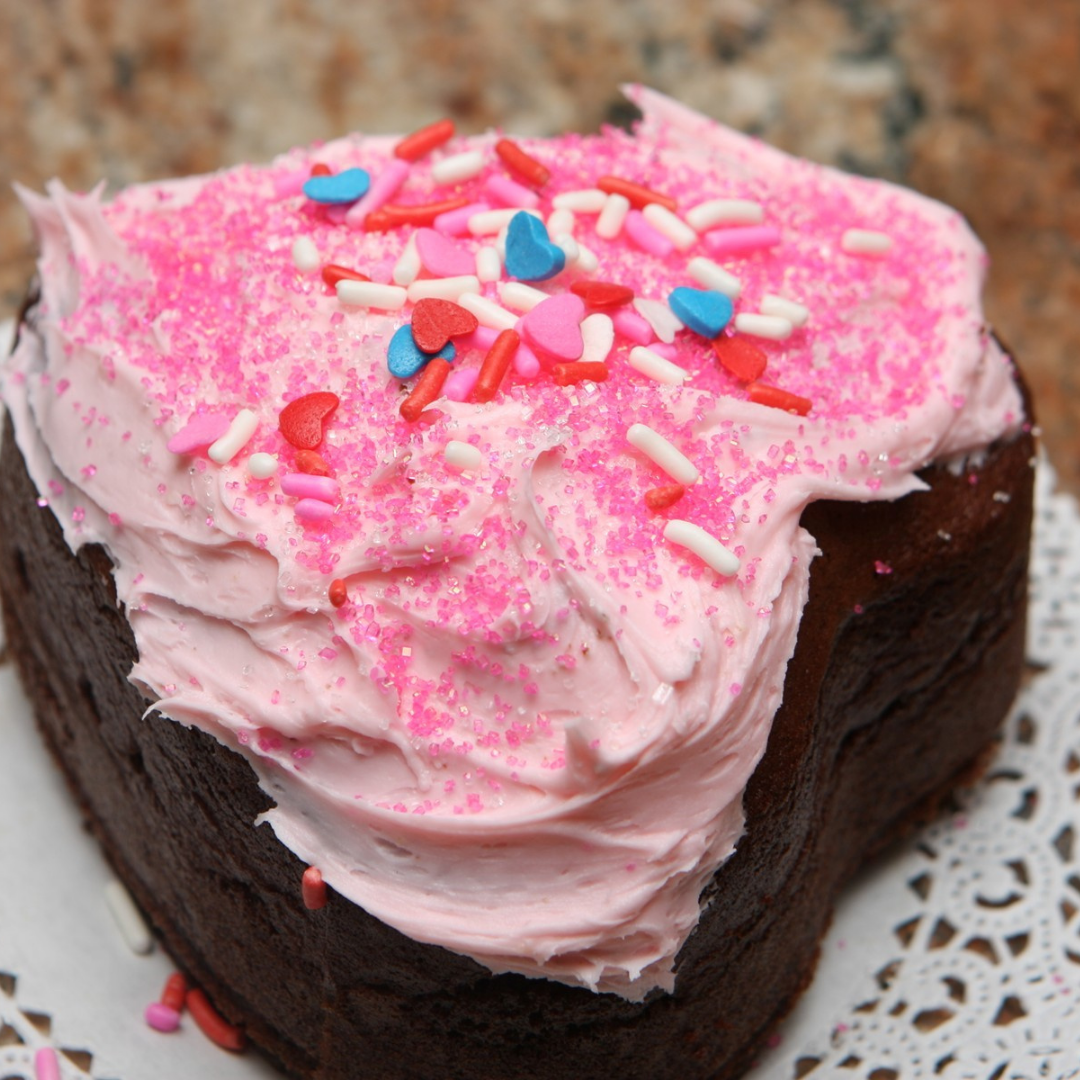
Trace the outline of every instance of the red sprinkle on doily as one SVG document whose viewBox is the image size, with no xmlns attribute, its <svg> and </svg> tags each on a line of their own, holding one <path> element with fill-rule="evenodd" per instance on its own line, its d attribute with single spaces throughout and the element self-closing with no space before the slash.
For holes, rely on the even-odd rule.
<svg viewBox="0 0 1080 1080">
<path fill-rule="evenodd" d="M 512 329 L 506 329 L 499 333 L 485 357 L 473 390 L 473 397 L 475 401 L 483 403 L 492 400 L 513 360 L 520 343 L 520 336 Z"/>
<path fill-rule="evenodd" d="M 371 280 L 367 275 L 343 266 L 335 264 L 328 264 L 322 268 L 322 278 L 326 285 L 333 289 L 340 280 L 349 280 L 367 282 Z"/>
<path fill-rule="evenodd" d="M 649 511 L 657 512 L 668 508 L 680 500 L 685 493 L 685 485 L 676 483 L 651 489 L 645 493 L 644 500 Z"/>
<path fill-rule="evenodd" d="M 188 986 L 185 976 L 179 972 L 175 972 L 167 979 L 160 998 L 160 1003 L 180 1013 L 184 1007 Z"/>
<path fill-rule="evenodd" d="M 511 140 L 503 138 L 497 141 L 495 145 L 496 153 L 507 166 L 531 184 L 537 187 L 541 187 L 547 183 L 550 178 L 550 171 L 543 165 Z"/>
<path fill-rule="evenodd" d="M 600 178 L 596 183 L 596 187 L 608 194 L 619 194 L 627 198 L 633 208 L 641 210 L 650 203 L 656 203 L 665 207 L 672 212 L 676 211 L 677 203 L 674 198 L 655 191 L 643 185 L 614 176 L 608 175 Z"/>
<path fill-rule="evenodd" d="M 329 600 L 332 606 L 336 608 L 342 607 L 348 600 L 347 588 L 343 579 L 334 579 L 329 586 L 328 595 Z"/>
<path fill-rule="evenodd" d="M 574 362 L 558 363 L 553 366 L 552 371 L 554 381 L 557 385 L 564 386 L 575 384 L 586 380 L 599 383 L 607 380 L 610 371 L 605 363 L 593 361 L 576 361 Z"/>
<path fill-rule="evenodd" d="M 326 390 L 305 395 L 286 405 L 279 415 L 279 426 L 283 436 L 290 444 L 299 449 L 315 450 L 323 441 L 323 425 L 340 404 L 338 396 Z"/>
<path fill-rule="evenodd" d="M 809 412 L 812 406 L 811 400 L 770 385 L 754 382 L 748 386 L 750 401 L 804 416 Z"/>
<path fill-rule="evenodd" d="M 473 333 L 479 325 L 476 316 L 454 302 L 436 298 L 422 298 L 415 304 L 411 322 L 413 339 L 420 350 L 429 353 L 438 353 L 451 338 Z"/>
<path fill-rule="evenodd" d="M 332 476 L 330 468 L 322 457 L 315 450 L 299 449 L 296 455 L 296 467 L 298 472 L 318 476 Z"/>
<path fill-rule="evenodd" d="M 242 1030 L 238 1027 L 230 1024 L 216 1011 L 203 991 L 197 987 L 188 991 L 186 997 L 187 1008 L 204 1034 L 213 1042 L 225 1049 L 236 1052 L 243 1050 L 246 1045 L 246 1039 Z"/>
<path fill-rule="evenodd" d="M 415 422 L 426 407 L 439 397 L 447 377 L 452 369 L 451 364 L 443 358 L 436 356 L 426 364 L 413 390 L 400 406 L 400 414 L 406 421 Z"/>
<path fill-rule="evenodd" d="M 415 131 L 398 142 L 393 151 L 395 156 L 406 161 L 413 162 L 424 156 L 434 149 L 448 141 L 455 134 L 455 126 L 453 120 L 445 118 Z"/>
<path fill-rule="evenodd" d="M 713 340 L 713 348 L 718 359 L 724 368 L 734 377 L 743 382 L 755 382 L 763 373 L 767 365 L 767 353 L 741 336 L 721 336 Z"/>
<path fill-rule="evenodd" d="M 620 284 L 596 280 L 580 280 L 570 284 L 571 291 L 582 299 L 588 307 L 597 310 L 608 310 L 624 306 L 633 300 L 635 294 L 631 288 Z"/>
<path fill-rule="evenodd" d="M 325 906 L 327 899 L 327 890 L 320 871 L 314 867 L 310 867 L 305 870 L 302 879 L 302 896 L 305 907 L 310 910 L 318 910 Z"/>
</svg>

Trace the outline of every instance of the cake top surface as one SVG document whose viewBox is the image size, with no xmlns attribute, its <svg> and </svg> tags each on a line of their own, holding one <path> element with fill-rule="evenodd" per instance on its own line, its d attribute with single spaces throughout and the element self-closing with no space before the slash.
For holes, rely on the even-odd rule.
<svg viewBox="0 0 1080 1080">
<path fill-rule="evenodd" d="M 700 890 L 734 848 L 742 829 L 742 791 L 763 750 L 796 636 L 815 546 L 798 519 L 809 500 L 897 498 L 920 488 L 915 472 L 929 461 L 980 449 L 1021 421 L 1009 365 L 981 322 L 982 250 L 958 214 L 913 193 L 792 159 L 641 88 L 630 88 L 645 117 L 635 132 L 518 141 L 516 159 L 494 134 L 445 142 L 410 160 L 395 138 L 355 136 L 210 176 L 128 188 L 110 202 L 50 187 L 49 198 L 23 193 L 42 240 L 40 315 L 4 373 L 4 392 L 33 475 L 72 543 L 104 542 L 140 649 L 133 677 L 169 718 L 205 728 L 247 757 L 276 805 L 267 816 L 279 837 L 338 891 L 411 936 L 471 955 L 487 965 L 635 996 L 672 984 L 672 960 L 697 921 Z"/>
</svg>

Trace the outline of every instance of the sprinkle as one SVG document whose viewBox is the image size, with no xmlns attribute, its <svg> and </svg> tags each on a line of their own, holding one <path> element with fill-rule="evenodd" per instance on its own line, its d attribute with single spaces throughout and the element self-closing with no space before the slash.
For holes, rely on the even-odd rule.
<svg viewBox="0 0 1080 1080">
<path fill-rule="evenodd" d="M 506 176 L 499 174 L 492 174 L 485 181 L 484 188 L 495 201 L 505 207 L 526 208 L 536 209 L 540 202 L 539 196 L 534 192 Z"/>
<path fill-rule="evenodd" d="M 693 331 L 711 340 L 717 336 L 728 324 L 732 317 L 733 307 L 731 299 L 724 294 L 713 290 L 702 290 L 680 285 L 669 294 L 669 303 L 673 311 Z"/>
<path fill-rule="evenodd" d="M 579 241 L 576 241 L 578 250 L 578 254 L 574 262 L 575 268 L 584 274 L 592 274 L 596 272 L 599 266 L 599 261 L 596 255 L 592 251 Z"/>
<path fill-rule="evenodd" d="M 460 369 L 455 368 L 448 377 L 444 386 L 444 393 L 448 400 L 462 402 L 468 399 L 479 375 L 479 369 L 474 367 Z"/>
<path fill-rule="evenodd" d="M 601 312 L 596 312 L 585 317 L 580 324 L 583 346 L 581 361 L 587 363 L 597 363 L 605 361 L 609 355 L 614 344 L 614 324 L 609 316 Z"/>
<path fill-rule="evenodd" d="M 673 252 L 674 244 L 667 236 L 653 227 L 639 210 L 634 209 L 627 212 L 624 224 L 626 233 L 637 246 L 658 258 L 665 258 Z"/>
<path fill-rule="evenodd" d="M 415 422 L 420 416 L 425 408 L 438 398 L 448 375 L 452 369 L 451 363 L 437 356 L 429 362 L 423 370 L 413 390 L 400 406 L 400 414 L 408 422 Z"/>
<path fill-rule="evenodd" d="M 669 508 L 682 498 L 687 488 L 682 484 L 676 483 L 651 489 L 645 493 L 644 500 L 648 509 L 654 513 Z"/>
<path fill-rule="evenodd" d="M 34 1056 L 35 1080 L 61 1080 L 61 1073 L 57 1056 L 53 1048 L 49 1047 L 41 1047 L 36 1050 Z"/>
<path fill-rule="evenodd" d="M 312 239 L 307 236 L 300 236 L 294 241 L 291 252 L 293 263 L 296 269 L 304 273 L 308 273 L 318 268 L 321 262 L 318 251 Z"/>
<path fill-rule="evenodd" d="M 343 579 L 338 578 L 331 581 L 328 590 L 328 599 L 331 605 L 335 608 L 339 608 L 345 605 L 348 600 L 347 586 Z M 311 905 L 307 904 L 305 905 L 311 908 Z"/>
<path fill-rule="evenodd" d="M 650 323 L 634 310 L 620 309 L 612 317 L 616 331 L 622 336 L 640 345 L 646 345 L 654 341 L 654 334 Z"/>
<path fill-rule="evenodd" d="M 540 361 L 525 342 L 521 342 L 514 356 L 513 366 L 516 373 L 523 379 L 531 380 L 536 378 L 540 370 Z"/>
<path fill-rule="evenodd" d="M 330 520 L 334 513 L 334 507 L 322 499 L 302 498 L 293 507 L 295 517 L 304 523 L 320 524 Z"/>
<path fill-rule="evenodd" d="M 892 574 L 893 568 L 890 564 L 881 560 L 875 560 L 874 562 L 875 574 L 884 576 Z"/>
<path fill-rule="evenodd" d="M 546 167 L 526 152 L 517 144 L 510 139 L 502 138 L 495 143 L 495 151 L 503 162 L 512 170 L 536 187 L 543 187 L 550 178 L 550 172 Z"/>
<path fill-rule="evenodd" d="M 418 276 L 422 267 L 421 258 L 416 246 L 416 232 L 412 232 L 409 236 L 404 249 L 395 264 L 391 275 L 393 283 L 398 286 L 407 288 Z"/>
<path fill-rule="evenodd" d="M 703 232 L 720 225 L 759 225 L 764 219 L 764 211 L 760 204 L 749 200 L 737 199 L 713 199 L 699 204 L 687 212 L 685 216 L 687 223 L 698 232 Z"/>
<path fill-rule="evenodd" d="M 440 215 L 434 219 L 433 226 L 436 231 L 448 236 L 463 236 L 469 233 L 468 225 L 470 218 L 476 214 L 485 213 L 492 209 L 487 202 L 474 202 L 455 210 Z"/>
<path fill-rule="evenodd" d="M 781 242 L 781 235 L 779 229 L 773 226 L 748 226 L 748 227 L 717 230 L 706 233 L 703 238 L 706 245 L 714 255 L 742 254 L 775 246 Z"/>
<path fill-rule="evenodd" d="M 416 250 L 420 257 L 423 267 L 432 275 L 438 277 L 452 277 L 470 274 L 475 265 L 475 259 L 472 253 L 448 237 L 431 228 L 422 227 L 414 233 Z"/>
<path fill-rule="evenodd" d="M 677 209 L 677 204 L 675 199 L 644 186 L 615 176 L 608 175 L 600 178 L 596 186 L 601 190 L 609 194 L 617 194 L 627 199 L 631 205 L 640 210 L 650 203 L 658 203 L 673 212 Z"/>
<path fill-rule="evenodd" d="M 354 167 L 332 175 L 315 175 L 305 182 L 302 189 L 305 196 L 312 201 L 326 206 L 336 206 L 354 203 L 366 193 L 370 186 L 370 176 L 365 169 Z"/>
<path fill-rule="evenodd" d="M 739 332 L 758 337 L 774 340 L 783 340 L 789 337 L 793 331 L 793 324 L 786 318 L 775 315 L 769 315 L 757 313 L 742 312 L 735 316 L 734 325 Z"/>
<path fill-rule="evenodd" d="M 301 889 L 304 906 L 309 910 L 318 910 L 324 907 L 327 901 L 327 892 L 325 883 L 319 870 L 314 867 L 307 867 L 302 876 Z M 334 583 L 341 584 L 344 589 L 344 583 L 336 582 Z"/>
<path fill-rule="evenodd" d="M 105 895 L 108 906 L 125 942 L 131 951 L 140 955 L 148 954 L 152 950 L 153 940 L 145 921 L 127 889 L 118 880 L 112 879 L 105 884 Z"/>
<path fill-rule="evenodd" d="M 703 561 L 718 573 L 724 576 L 730 576 L 737 573 L 741 565 L 740 560 L 725 547 L 714 537 L 698 525 L 681 519 L 672 519 L 665 525 L 663 536 L 669 542 L 688 549 L 699 556 Z"/>
<path fill-rule="evenodd" d="M 364 221 L 364 230 L 369 231 L 382 231 L 407 226 L 431 226 L 440 215 L 468 206 L 469 200 L 466 196 L 458 196 L 439 201 L 413 205 L 395 204 L 388 204 L 367 215 Z"/>
<path fill-rule="evenodd" d="M 553 380 L 557 385 L 564 386 L 575 384 L 586 380 L 597 383 L 606 381 L 609 374 L 609 368 L 603 362 L 591 361 L 575 361 L 577 362 L 560 363 L 553 365 L 552 370 Z"/>
<path fill-rule="evenodd" d="M 573 265 L 579 262 L 581 252 L 578 244 L 574 237 L 567 233 L 560 233 L 552 236 L 551 240 L 563 253 L 566 265 Z"/>
<path fill-rule="evenodd" d="M 187 424 L 168 440 L 166 447 L 168 451 L 175 454 L 184 455 L 209 446 L 223 436 L 229 428 L 229 418 L 222 414 L 196 414 Z"/>
<path fill-rule="evenodd" d="M 295 462 L 298 471 L 320 476 L 329 476 L 331 471 L 324 459 L 315 450 L 301 449 L 296 452 Z"/>
<path fill-rule="evenodd" d="M 572 234 L 576 221 L 573 213 L 566 209 L 555 209 L 549 216 L 546 223 L 549 234 L 553 236 L 561 233 Z"/>
<path fill-rule="evenodd" d="M 479 471 L 483 464 L 483 456 L 480 450 L 474 445 L 457 440 L 449 440 L 444 450 L 444 457 L 449 467 L 459 471 Z"/>
<path fill-rule="evenodd" d="M 497 250 L 490 246 L 483 246 L 476 253 L 476 275 L 482 283 L 497 282 L 502 276 L 502 260 Z"/>
<path fill-rule="evenodd" d="M 186 994 L 186 1006 L 200 1028 L 210 1040 L 225 1049 L 237 1052 L 243 1050 L 246 1044 L 245 1036 L 240 1028 L 227 1023 L 213 1007 L 203 991 L 198 988 L 192 988 Z"/>
<path fill-rule="evenodd" d="M 416 341 L 412 327 L 407 323 L 399 326 L 392 336 L 386 352 L 388 370 L 393 377 L 404 380 L 411 378 L 424 368 L 435 355 L 439 356 L 448 361 L 454 361 L 456 353 L 455 346 L 448 341 L 437 350 L 429 352 L 422 349 Z"/>
<path fill-rule="evenodd" d="M 373 178 L 369 189 L 347 212 L 345 222 L 351 228 L 357 228 L 361 226 L 368 215 L 384 206 L 400 189 L 410 174 L 411 168 L 407 161 L 394 159 L 386 163 L 381 173 Z"/>
<path fill-rule="evenodd" d="M 525 312 L 530 310 L 542 301 L 548 298 L 548 294 L 521 282 L 513 281 L 509 282 L 500 282 L 497 287 L 500 300 L 508 307 L 516 311 Z"/>
<path fill-rule="evenodd" d="M 478 328 L 478 321 L 475 315 L 454 302 L 437 298 L 422 298 L 417 302 L 412 314 L 411 330 L 414 341 L 421 350 L 428 353 L 438 353 L 451 338 L 459 338 L 474 333 Z"/>
<path fill-rule="evenodd" d="M 643 217 L 649 225 L 662 234 L 680 251 L 685 251 L 697 241 L 697 234 L 693 228 L 666 207 L 658 203 L 649 203 L 642 211 Z"/>
<path fill-rule="evenodd" d="M 662 343 L 671 344 L 677 333 L 685 328 L 684 322 L 672 307 L 662 301 L 638 296 L 633 302 L 633 309 L 648 322 L 654 334 Z"/>
<path fill-rule="evenodd" d="M 333 170 L 326 164 L 322 162 L 317 162 L 311 165 L 309 173 L 309 177 L 324 176 L 329 176 L 333 174 Z"/>
<path fill-rule="evenodd" d="M 755 382 L 748 385 L 749 401 L 804 416 L 808 414 L 812 406 L 811 400 L 770 385 Z"/>
<path fill-rule="evenodd" d="M 518 333 L 512 329 L 506 329 L 500 333 L 484 358 L 478 377 L 473 389 L 473 396 L 476 401 L 483 403 L 493 399 L 512 361 L 521 339 Z"/>
<path fill-rule="evenodd" d="M 178 1011 L 159 1002 L 154 1002 L 147 1006 L 144 1012 L 144 1019 L 148 1026 L 157 1031 L 164 1033 L 170 1033 L 179 1029 L 181 1018 Z"/>
<path fill-rule="evenodd" d="M 720 336 L 713 341 L 713 349 L 722 366 L 735 378 L 744 382 L 753 382 L 761 376 L 767 366 L 767 354 L 761 349 L 744 338 L 736 336 Z"/>
<path fill-rule="evenodd" d="M 466 274 L 460 276 L 415 280 L 408 286 L 407 297 L 409 301 L 415 303 L 424 299 L 440 299 L 448 301 L 460 301 L 465 294 L 480 294 L 481 285 L 476 275 Z"/>
<path fill-rule="evenodd" d="M 418 130 L 405 137 L 395 145 L 393 153 L 398 158 L 410 162 L 417 160 L 448 141 L 454 135 L 455 129 L 454 122 L 448 118 L 437 121 Z"/>
<path fill-rule="evenodd" d="M 289 473 L 282 477 L 280 482 L 282 493 L 291 497 L 316 499 L 331 504 L 336 504 L 340 496 L 340 484 L 332 478 L 305 473 Z"/>
<path fill-rule="evenodd" d="M 695 483 L 699 476 L 698 468 L 679 450 L 663 436 L 647 425 L 636 423 L 627 430 L 627 438 L 630 443 L 642 452 L 678 483 L 688 485 Z"/>
<path fill-rule="evenodd" d="M 258 416 L 250 409 L 241 409 L 233 419 L 226 433 L 209 447 L 207 453 L 211 460 L 219 464 L 226 464 L 248 443 L 258 426 Z"/>
<path fill-rule="evenodd" d="M 316 450 L 323 440 L 323 425 L 340 404 L 338 396 L 328 391 L 318 391 L 296 399 L 284 407 L 279 416 L 279 427 L 284 438 L 297 449 Z"/>
<path fill-rule="evenodd" d="M 336 291 L 339 301 L 347 305 L 387 310 L 398 310 L 403 307 L 408 298 L 405 288 L 397 285 L 382 284 L 374 282 L 362 282 L 343 280 L 337 283 Z"/>
<path fill-rule="evenodd" d="M 436 184 L 444 185 L 460 183 L 476 176 L 485 168 L 485 154 L 480 150 L 472 150 L 446 157 L 432 166 L 431 173 Z"/>
<path fill-rule="evenodd" d="M 470 217 L 468 223 L 468 230 L 471 235 L 476 236 L 494 235 L 498 233 L 511 222 L 516 215 L 523 212 L 532 214 L 527 210 L 523 211 L 513 208 L 501 208 L 477 212 Z"/>
<path fill-rule="evenodd" d="M 518 321 L 518 317 L 488 298 L 468 292 L 458 299 L 461 306 L 475 315 L 481 326 L 499 330 L 514 328 Z"/>
<path fill-rule="evenodd" d="M 274 475 L 278 468 L 278 460 L 274 454 L 260 452 L 251 455 L 247 461 L 247 468 L 249 475 L 256 479 L 266 479 Z"/>
<path fill-rule="evenodd" d="M 570 287 L 572 292 L 579 296 L 590 309 L 609 310 L 624 306 L 634 299 L 634 291 L 627 286 L 611 282 L 591 280 L 580 280 L 572 283 Z"/>
<path fill-rule="evenodd" d="M 173 972 L 167 979 L 160 997 L 160 1003 L 173 1010 L 178 1014 L 182 1012 L 184 1008 L 188 986 L 185 976 L 179 972 Z"/>
<path fill-rule="evenodd" d="M 607 196 L 604 206 L 598 217 L 595 228 L 597 235 L 604 239 L 613 240 L 621 231 L 631 208 L 630 202 L 624 195 L 616 193 Z"/>
<path fill-rule="evenodd" d="M 733 300 L 737 300 L 741 292 L 741 281 L 711 260 L 701 255 L 690 260 L 687 267 L 689 273 L 694 280 L 708 288 L 723 293 Z"/>
<path fill-rule="evenodd" d="M 593 188 L 560 193 L 554 196 L 552 201 L 554 209 L 561 210 L 568 210 L 574 213 L 594 214 L 599 213 L 604 209 L 608 197 L 606 193 L 598 188 Z"/>
<path fill-rule="evenodd" d="M 585 314 L 584 302 L 573 293 L 559 293 L 546 299 L 523 316 L 521 322 L 522 337 L 533 347 L 559 361 L 574 361 L 581 357 L 584 346 L 580 326 Z"/>
<path fill-rule="evenodd" d="M 810 313 L 809 308 L 800 303 L 771 294 L 767 294 L 761 299 L 760 308 L 762 314 L 770 316 L 776 316 L 787 319 L 793 326 L 798 328 L 804 326 L 808 319 Z"/>
<path fill-rule="evenodd" d="M 371 280 L 368 276 L 352 269 L 335 264 L 328 264 L 322 268 L 321 276 L 325 284 L 331 288 L 336 288 L 337 281 L 348 280 L 366 282 Z"/>
<path fill-rule="evenodd" d="M 562 249 L 552 243 L 542 220 L 519 210 L 510 220 L 506 240 L 505 264 L 507 273 L 516 278 L 531 281 L 547 280 L 563 270 L 566 263 L 566 256 Z"/>
<path fill-rule="evenodd" d="M 670 387 L 679 387 L 691 376 L 687 369 L 674 363 L 641 344 L 630 350 L 630 354 L 625 360 L 638 372 Z"/>
<path fill-rule="evenodd" d="M 851 254 L 873 256 L 881 256 L 887 253 L 892 246 L 892 238 L 887 234 L 876 231 L 860 229 L 849 229 L 844 232 L 841 239 L 841 247 L 844 252 Z"/>
</svg>

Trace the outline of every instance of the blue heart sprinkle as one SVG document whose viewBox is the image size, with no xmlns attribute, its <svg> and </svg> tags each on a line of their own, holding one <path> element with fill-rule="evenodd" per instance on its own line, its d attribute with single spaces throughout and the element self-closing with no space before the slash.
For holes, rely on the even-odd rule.
<svg viewBox="0 0 1080 1080">
<path fill-rule="evenodd" d="M 722 293 L 712 290 L 704 290 L 681 286 L 674 289 L 669 295 L 668 304 L 677 317 L 690 329 L 703 336 L 710 339 L 717 337 L 730 321 L 733 314 L 733 305 L 731 299 Z"/>
<path fill-rule="evenodd" d="M 529 213 L 522 211 L 511 217 L 506 239 L 506 269 L 510 276 L 525 281 L 540 281 L 549 279 L 564 269 L 566 258 L 564 251 L 551 242 L 543 222 Z"/>
<path fill-rule="evenodd" d="M 355 202 L 368 191 L 370 184 L 370 177 L 367 171 L 361 168 L 351 168 L 334 175 L 322 175 L 309 178 L 303 185 L 303 193 L 310 199 L 321 204 L 347 204 Z"/>
<path fill-rule="evenodd" d="M 390 373 L 400 379 L 407 379 L 418 373 L 432 358 L 439 357 L 451 362 L 455 359 L 456 351 L 453 342 L 449 342 L 435 354 L 421 351 L 413 338 L 411 324 L 405 324 L 395 332 L 388 347 L 387 360 Z"/>
</svg>

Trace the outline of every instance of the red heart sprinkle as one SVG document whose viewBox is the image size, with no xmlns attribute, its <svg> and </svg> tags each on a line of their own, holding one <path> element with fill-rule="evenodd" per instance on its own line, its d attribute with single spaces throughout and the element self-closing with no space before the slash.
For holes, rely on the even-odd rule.
<svg viewBox="0 0 1080 1080">
<path fill-rule="evenodd" d="M 304 450 L 314 450 L 321 444 L 323 437 L 323 424 L 339 405 L 339 398 L 331 392 L 315 392 L 301 397 L 286 405 L 279 415 L 279 427 L 285 439 L 295 447 Z"/>
<path fill-rule="evenodd" d="M 299 472 L 311 475 L 324 476 L 331 476 L 331 470 L 323 458 L 313 450 L 302 449 L 297 451 L 296 458 L 296 466 Z"/>
<path fill-rule="evenodd" d="M 412 316 L 412 334 L 417 347 L 423 352 L 434 353 L 443 348 L 451 338 L 471 333 L 477 329 L 478 321 L 475 315 L 453 302 L 435 298 L 423 298 L 416 303 Z"/>
<path fill-rule="evenodd" d="M 713 339 L 713 347 L 719 361 L 732 376 L 743 382 L 753 382 L 761 376 L 767 366 L 767 354 L 761 349 L 744 338 L 736 336 L 721 336 Z"/>
<path fill-rule="evenodd" d="M 600 310 L 611 309 L 623 306 L 633 300 L 635 294 L 630 287 L 609 282 L 592 280 L 580 280 L 571 284 L 571 291 L 581 298 L 589 308 Z"/>
</svg>

